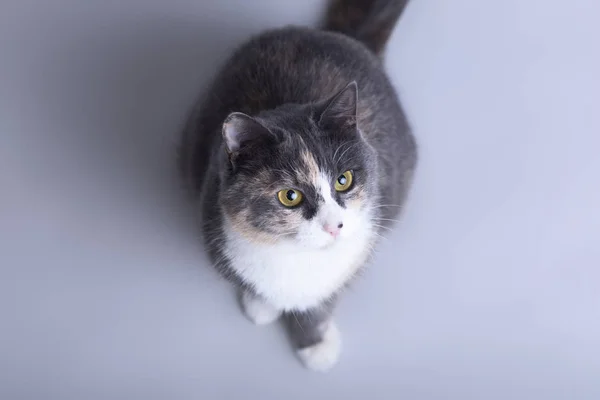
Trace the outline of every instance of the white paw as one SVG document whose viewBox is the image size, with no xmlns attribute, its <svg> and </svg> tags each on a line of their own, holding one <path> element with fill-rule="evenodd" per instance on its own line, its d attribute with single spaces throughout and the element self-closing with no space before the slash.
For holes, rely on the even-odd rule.
<svg viewBox="0 0 600 400">
<path fill-rule="evenodd" d="M 241 303 L 243 311 L 247 318 L 256 325 L 263 325 L 271 323 L 278 319 L 282 313 L 261 299 L 246 292 L 243 292 L 241 296 Z"/>
<path fill-rule="evenodd" d="M 321 342 L 310 347 L 304 348 L 297 351 L 298 356 L 304 365 L 309 369 L 315 371 L 324 372 L 330 370 L 338 361 L 341 351 L 341 335 L 335 323 L 329 322 L 322 340 Z"/>
</svg>

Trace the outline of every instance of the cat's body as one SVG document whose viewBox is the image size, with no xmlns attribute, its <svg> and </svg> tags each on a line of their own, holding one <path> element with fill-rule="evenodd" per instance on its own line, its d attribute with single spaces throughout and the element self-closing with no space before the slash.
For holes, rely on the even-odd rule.
<svg viewBox="0 0 600 400">
<path fill-rule="evenodd" d="M 378 56 L 406 2 L 389 0 L 340 0 L 331 7 L 327 27 L 354 34 L 363 44 L 344 34 L 301 28 L 286 28 L 266 32 L 243 45 L 226 64 L 191 119 L 182 144 L 182 167 L 188 182 L 199 195 L 204 235 L 211 258 L 220 272 L 240 288 L 242 304 L 247 315 L 256 323 L 267 323 L 284 314 L 300 358 L 312 369 L 328 369 L 338 358 L 340 346 L 339 335 L 331 319 L 331 311 L 337 294 L 365 264 L 384 226 L 396 218 L 409 188 L 416 161 L 416 145 L 394 90 L 385 74 Z M 353 5 L 364 12 L 361 18 L 352 20 L 357 14 L 348 8 Z"/>
</svg>

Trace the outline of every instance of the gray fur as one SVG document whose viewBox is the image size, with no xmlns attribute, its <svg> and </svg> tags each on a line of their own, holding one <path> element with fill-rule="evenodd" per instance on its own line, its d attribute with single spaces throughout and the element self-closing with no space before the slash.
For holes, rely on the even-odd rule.
<svg viewBox="0 0 600 400">
<path fill-rule="evenodd" d="M 203 231 L 209 255 L 218 271 L 243 290 L 254 291 L 254 284 L 243 279 L 231 266 L 223 247 L 227 240 L 223 226 L 225 212 L 235 222 L 236 227 L 258 241 L 267 242 L 294 235 L 297 222 L 312 218 L 319 208 L 319 195 L 309 182 L 304 182 L 299 175 L 308 168 L 301 155 L 308 152 L 320 168 L 334 172 L 357 168 L 355 187 L 350 193 L 332 193 L 341 206 L 357 197 L 365 198 L 374 210 L 373 225 L 386 226 L 398 216 L 410 186 L 417 159 L 415 141 L 395 91 L 385 73 L 379 55 L 406 1 L 374 1 L 363 17 L 347 20 L 335 18 L 330 11 L 326 28 L 356 36 L 362 43 L 347 35 L 323 30 L 291 27 L 264 32 L 241 46 L 226 63 L 191 117 L 182 141 L 180 158 L 183 175 L 200 202 Z M 287 311 L 285 319 L 296 347 L 301 348 L 320 342 L 319 325 L 331 317 L 332 302 L 324 302 L 320 307 L 300 312 Z M 268 188 L 281 182 L 302 187 L 307 201 L 297 209 L 287 209 L 279 204 Z M 334 2 L 331 10 L 340 10 L 348 6 L 370 3 L 343 0 Z M 229 135 L 240 141 L 229 145 L 224 139 Z M 331 293 L 332 300 L 340 291 Z"/>
<path fill-rule="evenodd" d="M 284 321 L 293 344 L 297 348 L 301 349 L 309 347 L 319 343 L 322 339 L 323 332 L 322 328 L 330 320 L 333 309 L 333 304 L 331 302 L 320 307 L 302 312 L 289 312 L 284 315 Z"/>
</svg>

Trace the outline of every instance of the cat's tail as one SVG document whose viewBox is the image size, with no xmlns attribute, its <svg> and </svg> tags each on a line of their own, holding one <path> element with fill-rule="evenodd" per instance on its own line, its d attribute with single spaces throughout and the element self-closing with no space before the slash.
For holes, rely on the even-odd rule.
<svg viewBox="0 0 600 400">
<path fill-rule="evenodd" d="M 325 22 L 325 29 L 342 33 L 354 38 L 364 44 L 377 55 L 381 56 L 394 27 L 404 10 L 409 0 L 331 0 Z"/>
</svg>

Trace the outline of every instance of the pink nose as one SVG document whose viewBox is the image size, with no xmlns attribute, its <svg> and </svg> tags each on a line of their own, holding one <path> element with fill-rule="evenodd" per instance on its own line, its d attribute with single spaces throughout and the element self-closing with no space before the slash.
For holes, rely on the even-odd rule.
<svg viewBox="0 0 600 400">
<path fill-rule="evenodd" d="M 341 222 L 336 225 L 332 225 L 326 224 L 324 226 L 324 230 L 330 234 L 331 236 L 336 237 L 340 234 L 340 232 L 343 227 L 343 222 L 342 224 Z"/>
</svg>

